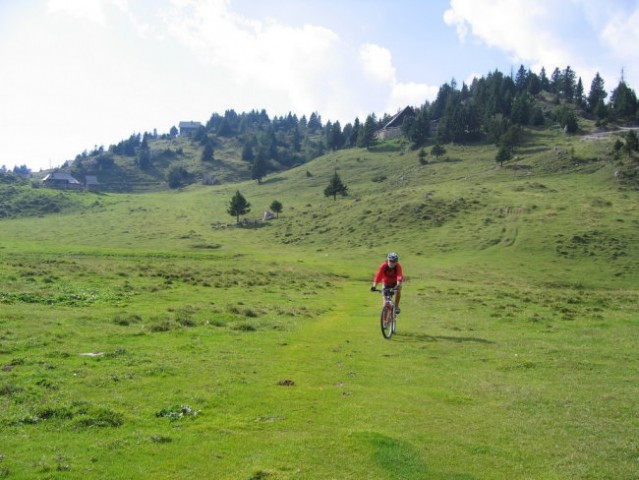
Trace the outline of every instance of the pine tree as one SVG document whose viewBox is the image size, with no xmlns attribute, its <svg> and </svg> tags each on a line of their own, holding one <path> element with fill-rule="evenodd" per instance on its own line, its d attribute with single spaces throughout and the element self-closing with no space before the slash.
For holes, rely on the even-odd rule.
<svg viewBox="0 0 639 480">
<path fill-rule="evenodd" d="M 502 167 L 504 163 L 505 162 L 511 159 L 511 153 L 510 151 L 506 146 L 502 145 L 503 146 L 500 146 L 496 155 L 496 162 L 498 162 Z"/>
<path fill-rule="evenodd" d="M 345 140 L 342 131 L 340 122 L 337 121 L 333 124 L 327 123 L 326 129 L 327 133 L 327 144 L 328 148 L 332 150 L 336 150 L 342 148 L 345 142 Z"/>
<path fill-rule="evenodd" d="M 310 116 L 307 126 L 310 132 L 314 132 L 321 129 L 322 127 L 321 119 L 320 115 L 316 112 L 313 112 Z"/>
<path fill-rule="evenodd" d="M 419 161 L 421 165 L 425 165 L 429 162 L 426 159 L 427 155 L 428 155 L 424 148 L 421 148 L 418 155 Z"/>
<path fill-rule="evenodd" d="M 229 206 L 227 213 L 232 216 L 236 216 L 236 221 L 239 225 L 239 216 L 250 212 L 250 204 L 245 198 L 238 190 L 235 194 L 230 201 Z"/>
<path fill-rule="evenodd" d="M 252 165 L 251 172 L 251 178 L 255 180 L 260 184 L 262 179 L 266 176 L 268 168 L 267 163 L 263 156 L 260 152 L 255 159 Z"/>
<path fill-rule="evenodd" d="M 560 70 L 556 67 L 553 71 L 551 75 L 550 82 L 550 89 L 551 93 L 558 95 L 561 93 L 562 81 L 562 76 Z"/>
<path fill-rule="evenodd" d="M 547 76 L 546 71 L 544 67 L 542 67 L 539 76 L 541 90 L 546 91 L 550 91 L 550 82 Z"/>
<path fill-rule="evenodd" d="M 561 83 L 562 85 L 561 90 L 564 98 L 567 102 L 572 103 L 575 95 L 576 81 L 575 79 L 576 75 L 570 66 L 567 66 L 561 76 Z"/>
<path fill-rule="evenodd" d="M 430 132 L 430 124 L 428 112 L 428 105 L 425 105 L 415 111 L 411 108 L 409 114 L 405 117 L 401 128 L 404 135 L 412 142 L 414 147 L 419 147 L 427 142 Z"/>
<path fill-rule="evenodd" d="M 348 188 L 342 181 L 340 177 L 337 172 L 335 172 L 328 186 L 325 188 L 324 193 L 325 196 L 333 196 L 335 202 L 337 194 L 344 196 L 346 196 Z"/>
<path fill-rule="evenodd" d="M 431 149 L 430 153 L 436 157 L 438 160 L 440 156 L 445 154 L 446 153 L 446 149 L 438 143 L 436 143 Z"/>
<path fill-rule="evenodd" d="M 517 73 L 515 78 L 515 82 L 516 88 L 518 93 L 524 92 L 528 83 L 528 73 L 523 65 L 521 65 Z"/>
<path fill-rule="evenodd" d="M 582 81 L 581 77 L 579 77 L 575 90 L 574 95 L 574 99 L 577 106 L 581 108 L 584 107 L 585 103 L 584 94 L 584 90 Z"/>
<path fill-rule="evenodd" d="M 349 147 L 353 147 L 357 146 L 357 143 L 362 126 L 360 122 L 358 117 L 356 117 L 349 136 L 347 140 Z"/>
<path fill-rule="evenodd" d="M 214 160 L 214 150 L 213 145 L 209 141 L 205 146 L 202 153 L 201 160 L 204 162 L 213 162 Z"/>
<path fill-rule="evenodd" d="M 255 157 L 254 156 L 253 149 L 249 142 L 245 143 L 243 147 L 241 156 L 242 160 L 248 162 L 252 163 Z"/>
<path fill-rule="evenodd" d="M 282 211 L 283 207 L 282 203 L 277 200 L 275 200 L 271 203 L 270 208 L 271 210 L 276 213 L 277 218 L 279 217 L 279 213 Z"/>
<path fill-rule="evenodd" d="M 589 110 L 593 113 L 597 113 L 598 110 L 603 103 L 608 93 L 605 90 L 604 81 L 601 77 L 597 71 L 597 73 L 592 81 L 590 91 L 587 98 L 587 102 Z"/>
<path fill-rule="evenodd" d="M 527 93 L 521 93 L 515 97 L 512 107 L 511 118 L 513 122 L 519 125 L 528 125 L 531 115 L 531 107 L 529 99 Z"/>
<path fill-rule="evenodd" d="M 377 123 L 374 114 L 370 114 L 367 118 L 364 124 L 363 128 L 360 129 L 357 141 L 357 147 L 370 148 L 374 144 L 375 140 L 375 132 L 377 127 Z"/>
<path fill-rule="evenodd" d="M 533 72 L 529 72 L 527 88 L 528 93 L 534 96 L 538 94 L 542 89 L 542 83 L 540 77 Z"/>
<path fill-rule="evenodd" d="M 638 103 L 635 92 L 627 86 L 623 78 L 616 89 L 611 94 L 611 98 L 610 102 L 613 113 L 618 117 L 624 119 L 632 119 L 636 116 Z"/>
</svg>

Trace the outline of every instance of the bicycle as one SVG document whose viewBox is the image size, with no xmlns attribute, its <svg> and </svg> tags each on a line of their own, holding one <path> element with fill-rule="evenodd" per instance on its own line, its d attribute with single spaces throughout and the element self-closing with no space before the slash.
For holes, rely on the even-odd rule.
<svg viewBox="0 0 639 480">
<path fill-rule="evenodd" d="M 395 288 L 385 287 L 381 290 L 377 289 L 371 291 L 383 293 L 384 299 L 384 303 L 380 317 L 380 323 L 382 334 L 386 339 L 390 339 L 396 331 L 396 326 L 397 314 L 394 301 Z"/>
</svg>

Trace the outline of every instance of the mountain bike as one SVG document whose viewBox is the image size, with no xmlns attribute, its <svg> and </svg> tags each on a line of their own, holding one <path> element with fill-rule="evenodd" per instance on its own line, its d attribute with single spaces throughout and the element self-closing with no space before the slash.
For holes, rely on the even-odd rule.
<svg viewBox="0 0 639 480">
<path fill-rule="evenodd" d="M 376 289 L 372 291 L 383 293 L 384 299 L 384 304 L 381 311 L 380 319 L 380 323 L 382 334 L 386 339 L 390 339 L 396 330 L 397 313 L 395 307 L 394 299 L 395 289 L 393 288 L 385 287 L 381 290 Z"/>
</svg>

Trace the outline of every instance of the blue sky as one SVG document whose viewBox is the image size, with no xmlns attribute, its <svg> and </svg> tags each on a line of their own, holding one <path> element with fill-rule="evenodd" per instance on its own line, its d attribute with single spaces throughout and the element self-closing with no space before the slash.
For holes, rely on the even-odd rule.
<svg viewBox="0 0 639 480">
<path fill-rule="evenodd" d="M 433 99 L 441 85 L 454 79 L 460 85 L 497 69 L 507 74 L 523 65 L 535 72 L 570 66 L 582 80 L 587 94 L 594 74 L 599 72 L 609 92 L 618 85 L 623 70 L 626 83 L 637 92 L 639 85 L 639 0 L 157 0 L 0 0 L 0 166 L 26 165 L 35 171 L 61 165 L 86 149 L 114 144 L 134 133 L 156 130 L 163 134 L 182 120 L 207 121 L 211 114 L 264 108 L 271 117 L 292 112 L 300 116 L 318 112 L 324 121 L 352 122 L 369 114 L 393 114 L 406 105 L 418 106 Z"/>
</svg>

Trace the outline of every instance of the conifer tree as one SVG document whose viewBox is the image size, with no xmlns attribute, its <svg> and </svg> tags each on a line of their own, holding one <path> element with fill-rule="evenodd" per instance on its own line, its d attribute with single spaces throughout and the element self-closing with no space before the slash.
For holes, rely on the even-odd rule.
<svg viewBox="0 0 639 480">
<path fill-rule="evenodd" d="M 367 117 L 362 129 L 360 129 L 357 141 L 357 147 L 370 148 L 374 144 L 375 138 L 375 134 L 377 123 L 374 115 L 372 114 Z"/>
<path fill-rule="evenodd" d="M 575 73 L 568 65 L 561 75 L 561 92 L 564 98 L 567 102 L 572 103 L 574 99 L 576 86 Z"/>
<path fill-rule="evenodd" d="M 213 146 L 211 142 L 208 142 L 204 147 L 202 154 L 201 159 L 204 162 L 213 162 L 214 160 L 214 150 Z"/>
<path fill-rule="evenodd" d="M 430 153 L 436 157 L 438 160 L 440 156 L 445 154 L 446 153 L 446 149 L 438 143 L 436 143 L 431 149 Z"/>
<path fill-rule="evenodd" d="M 235 194 L 230 201 L 229 206 L 227 213 L 232 216 L 236 216 L 236 222 L 239 223 L 239 216 L 250 212 L 250 204 L 245 198 L 238 190 Z"/>
<path fill-rule="evenodd" d="M 251 144 L 247 142 L 247 143 L 244 144 L 242 151 L 241 157 L 243 161 L 250 162 L 252 163 L 254 159 L 254 153 Z"/>
<path fill-rule="evenodd" d="M 637 102 L 637 98 L 635 93 L 632 89 L 628 87 L 623 78 L 616 89 L 612 92 L 610 101 L 613 114 L 622 119 L 631 119 L 636 116 L 638 103 Z"/>
<path fill-rule="evenodd" d="M 588 109 L 593 113 L 594 113 L 601 117 L 598 112 L 600 111 L 608 92 L 605 91 L 604 81 L 600 75 L 598 71 L 592 81 L 590 91 L 587 98 Z"/>
<path fill-rule="evenodd" d="M 504 162 L 508 161 L 511 157 L 511 155 L 510 151 L 506 146 L 502 145 L 503 146 L 500 146 L 496 155 L 496 161 L 503 167 Z"/>
<path fill-rule="evenodd" d="M 252 165 L 251 172 L 251 178 L 255 180 L 260 184 L 262 179 L 266 176 L 268 168 L 267 162 L 264 158 L 263 154 L 258 153 Z"/>
<path fill-rule="evenodd" d="M 324 193 L 325 196 L 333 196 L 335 202 L 337 194 L 344 196 L 346 196 L 348 188 L 342 181 L 340 177 L 337 172 L 335 172 L 328 186 L 325 188 Z"/>
<path fill-rule="evenodd" d="M 275 213 L 277 217 L 279 217 L 279 213 L 282 211 L 283 207 L 282 203 L 277 200 L 275 200 L 271 203 L 270 208 L 274 213 Z"/>
</svg>

